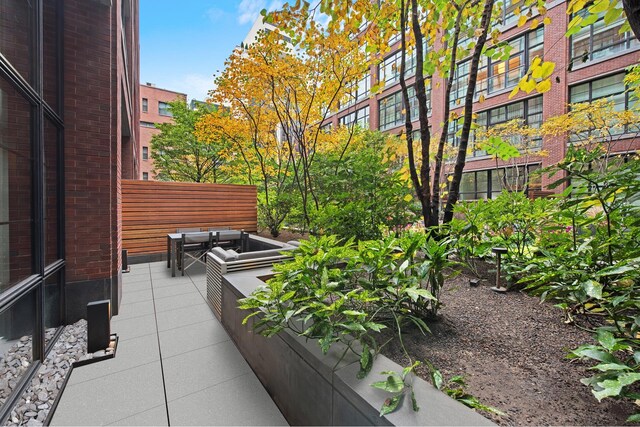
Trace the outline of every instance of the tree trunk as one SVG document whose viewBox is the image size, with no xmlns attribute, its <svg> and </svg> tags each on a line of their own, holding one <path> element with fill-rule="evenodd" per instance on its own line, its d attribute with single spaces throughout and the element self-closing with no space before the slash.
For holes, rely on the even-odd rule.
<svg viewBox="0 0 640 427">
<path fill-rule="evenodd" d="M 427 228 L 438 225 L 438 217 L 434 216 L 429 204 L 431 196 L 430 177 L 430 147 L 429 147 L 431 136 L 429 126 L 428 112 L 423 67 L 424 60 L 423 43 L 423 37 L 420 25 L 418 11 L 417 0 L 411 0 L 412 18 L 412 26 L 416 47 L 416 74 L 414 87 L 418 103 L 418 113 L 420 125 L 421 145 L 421 156 L 420 179 L 422 184 L 420 198 L 423 209 L 424 222 Z M 407 113 L 410 110 L 408 104 L 406 104 Z"/>
<path fill-rule="evenodd" d="M 450 94 L 455 76 L 457 64 L 457 50 L 459 42 L 459 37 L 461 29 L 461 22 L 464 10 L 469 3 L 465 2 L 457 11 L 456 22 L 454 28 L 454 33 L 452 45 L 450 47 L 452 51 L 449 69 L 449 75 L 447 79 L 445 90 L 444 117 L 440 138 L 434 161 L 434 175 L 432 188 L 431 207 L 431 213 L 437 220 L 440 210 L 440 176 L 442 173 L 442 168 L 444 149 L 448 139 L 448 129 L 450 121 Z M 474 0 L 472 6 L 476 4 L 478 0 Z"/>
<path fill-rule="evenodd" d="M 481 33 L 474 48 L 470 69 L 469 81 L 465 98 L 464 119 L 461 133 L 460 144 L 454 169 L 453 177 L 447 199 L 443 220 L 444 224 L 449 223 L 453 218 L 453 209 L 459 198 L 459 192 L 463 170 L 466 163 L 466 155 L 472 122 L 473 104 L 475 90 L 480 59 L 484 46 L 486 42 L 493 8 L 494 0 L 485 0 L 485 4 L 481 20 Z"/>
<path fill-rule="evenodd" d="M 624 0 L 622 1 L 625 14 L 629 22 L 631 28 L 636 38 L 640 41 L 640 0 Z"/>
</svg>

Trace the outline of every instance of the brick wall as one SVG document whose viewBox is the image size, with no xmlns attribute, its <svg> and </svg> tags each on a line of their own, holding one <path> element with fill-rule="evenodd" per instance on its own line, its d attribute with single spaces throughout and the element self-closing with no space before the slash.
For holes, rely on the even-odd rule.
<svg viewBox="0 0 640 427">
<path fill-rule="evenodd" d="M 137 96 L 138 64 L 137 53 L 123 53 L 121 39 L 120 0 L 113 1 L 111 7 L 94 0 L 67 0 L 65 4 L 64 53 L 65 184 L 67 313 L 69 321 L 82 316 L 86 302 L 96 299 L 119 298 L 121 259 L 121 189 L 123 149 L 128 150 L 129 163 L 127 169 L 132 175 L 137 168 L 134 153 L 137 149 Z M 137 5 L 134 1 L 128 32 L 131 40 L 137 40 Z M 117 314 L 117 301 L 112 301 L 112 310 Z"/>
<path fill-rule="evenodd" d="M 543 119 L 562 114 L 568 111 L 569 86 L 584 81 L 623 71 L 627 67 L 638 62 L 640 55 L 638 50 L 628 52 L 618 56 L 605 58 L 604 60 L 570 66 L 569 60 L 570 39 L 564 36 L 570 16 L 566 14 L 566 3 L 561 1 L 549 2 L 548 16 L 552 22 L 544 27 L 544 51 L 545 59 L 557 63 L 552 78 L 552 89 L 543 95 Z M 337 126 L 341 117 L 365 106 L 370 105 L 370 129 L 379 129 L 379 100 L 400 90 L 400 85 L 396 84 L 384 88 L 382 92 L 334 115 L 325 121 Z M 444 120 L 443 110 L 445 81 L 437 74 L 432 80 L 432 107 L 430 122 L 433 136 L 440 136 L 440 124 Z M 541 163 L 543 167 L 557 163 L 566 153 L 566 138 L 546 138 L 543 143 L 543 148 L 549 156 L 535 156 L 528 159 L 529 163 Z M 485 100 L 474 104 L 474 113 L 540 95 L 535 92 L 529 95 L 522 93 L 509 100 L 509 89 L 501 93 L 487 95 Z M 481 170 L 496 167 L 496 162 L 489 158 L 474 158 L 468 156 L 465 171 Z M 502 39 L 509 40 L 530 30 L 528 24 L 522 27 L 512 25 L 503 30 Z M 404 133 L 404 124 L 385 131 L 394 134 Z M 372 86 L 376 83 L 378 71 L 376 67 L 371 67 Z M 619 144 L 636 149 L 640 148 L 640 139 L 630 144 Z M 413 118 L 414 131 L 419 128 L 417 118 Z M 398 43 L 386 56 L 390 55 L 400 47 Z M 463 109 L 461 105 L 451 110 L 461 113 Z M 407 84 L 412 85 L 414 78 L 407 78 Z M 543 186 L 547 185 L 548 181 L 543 181 Z"/>
<path fill-rule="evenodd" d="M 168 103 L 178 99 L 186 102 L 186 94 L 155 87 L 143 83 L 140 87 L 140 121 L 150 123 L 168 123 L 173 121 L 171 117 L 159 114 L 158 103 L 163 102 Z M 140 125 L 140 146 L 138 154 L 140 161 L 140 172 L 137 178 L 143 180 L 143 173 L 147 173 L 149 180 L 154 180 L 155 176 L 152 172 L 153 166 L 151 143 L 151 138 L 160 132 L 156 129 L 147 127 Z M 148 112 L 142 112 L 142 98 L 147 99 L 148 105 Z M 148 151 L 148 160 L 143 160 L 143 147 L 147 147 Z"/>
</svg>

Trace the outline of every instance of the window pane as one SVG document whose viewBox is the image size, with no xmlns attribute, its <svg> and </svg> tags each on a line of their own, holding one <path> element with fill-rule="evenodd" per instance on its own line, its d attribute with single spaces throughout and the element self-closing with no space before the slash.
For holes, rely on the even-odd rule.
<svg viewBox="0 0 640 427">
<path fill-rule="evenodd" d="M 58 186 L 58 129 L 50 120 L 46 119 L 44 132 L 45 154 L 45 219 L 45 260 L 47 265 L 61 258 L 61 254 L 58 253 L 58 200 L 60 192 Z"/>
<path fill-rule="evenodd" d="M 463 173 L 461 180 L 460 188 L 459 192 L 462 200 L 469 199 L 475 199 L 475 172 L 469 172 L 467 173 Z M 464 193 L 465 197 L 461 197 Z"/>
<path fill-rule="evenodd" d="M 584 83 L 586 84 L 581 84 L 570 88 L 570 103 L 574 103 L 589 102 L 589 83 Z"/>
<path fill-rule="evenodd" d="M 478 171 L 476 174 L 476 179 L 477 191 L 480 192 L 486 192 L 488 189 L 488 171 Z"/>
<path fill-rule="evenodd" d="M 61 301 L 60 297 L 61 293 L 61 272 L 57 272 L 46 278 L 44 284 L 44 310 L 45 332 L 45 345 L 47 345 L 50 341 L 58 327 L 62 325 L 61 306 Z"/>
<path fill-rule="evenodd" d="M 34 292 L 30 292 L 21 298 L 5 310 L 0 313 L 0 364 L 8 367 L 2 378 L 7 382 L 6 387 L 0 387 L 0 408 L 6 402 L 12 391 L 16 389 L 18 383 L 33 361 L 32 352 L 32 338 L 34 331 L 35 307 L 35 299 Z"/>
<path fill-rule="evenodd" d="M 496 170 L 491 170 L 491 187 L 492 191 L 491 198 L 494 198 L 498 196 L 502 190 L 502 177 L 504 173 L 504 169 Z"/>
<path fill-rule="evenodd" d="M 32 246 L 33 228 L 32 178 L 31 121 L 31 106 L 4 79 L 0 78 L 0 293 L 33 273 L 33 250 Z"/>
<path fill-rule="evenodd" d="M 159 102 L 158 105 L 159 116 L 160 115 L 173 117 L 168 103 L 163 102 Z"/>
<path fill-rule="evenodd" d="M 623 93 L 625 88 L 623 80 L 625 75 L 621 73 L 612 76 L 597 80 L 593 81 L 592 86 L 592 95 L 591 99 L 594 100 L 605 97 L 620 93 Z"/>
<path fill-rule="evenodd" d="M 37 2 L 20 0 L 6 1 L 4 0 L 0 2 L 0 51 L 11 63 L 16 69 L 29 83 L 33 84 L 35 77 L 32 72 L 32 68 L 34 59 L 33 39 L 31 35 L 35 20 L 36 6 Z"/>
</svg>

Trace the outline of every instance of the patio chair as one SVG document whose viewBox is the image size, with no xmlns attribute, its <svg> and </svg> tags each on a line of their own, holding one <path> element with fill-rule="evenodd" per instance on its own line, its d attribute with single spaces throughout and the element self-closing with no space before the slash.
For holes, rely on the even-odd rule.
<svg viewBox="0 0 640 427">
<path fill-rule="evenodd" d="M 199 232 L 195 233 L 182 233 L 182 243 L 180 247 L 180 258 L 182 261 L 182 277 L 184 274 L 185 270 L 193 265 L 197 262 L 205 264 L 206 260 L 206 254 L 209 250 L 208 241 L 208 237 L 206 232 Z M 189 263 L 187 263 L 187 257 L 193 260 Z"/>
<path fill-rule="evenodd" d="M 248 247 L 248 238 L 249 234 L 241 230 L 239 239 L 233 239 L 229 240 L 225 239 L 224 235 L 221 236 L 221 233 L 228 230 L 217 230 L 216 232 L 210 231 L 209 245 L 210 249 L 216 247 L 222 247 L 225 249 L 232 249 L 241 252 L 246 251 Z"/>
<path fill-rule="evenodd" d="M 181 246 L 184 245 L 184 238 L 181 243 L 178 244 L 177 251 L 177 265 L 179 270 L 181 269 L 182 261 L 182 250 Z M 188 233 L 199 232 L 202 230 L 199 228 L 195 228 L 180 228 L 176 229 L 176 233 L 183 234 Z M 187 251 L 192 250 L 198 250 L 196 243 L 186 248 Z"/>
</svg>

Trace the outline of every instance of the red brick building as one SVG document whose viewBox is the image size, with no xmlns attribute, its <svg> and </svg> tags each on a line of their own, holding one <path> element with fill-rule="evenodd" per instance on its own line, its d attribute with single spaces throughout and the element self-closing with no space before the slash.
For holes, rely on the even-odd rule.
<svg viewBox="0 0 640 427">
<path fill-rule="evenodd" d="M 154 180 L 155 178 L 152 172 L 153 168 L 153 162 L 151 154 L 151 137 L 160 132 L 155 127 L 155 123 L 166 123 L 172 121 L 172 116 L 169 108 L 168 103 L 176 100 L 180 100 L 186 103 L 187 95 L 185 94 L 165 89 L 157 88 L 153 83 L 147 83 L 140 86 L 140 146 L 138 156 L 141 160 L 140 165 L 139 179 L 148 180 Z"/>
<path fill-rule="evenodd" d="M 640 61 L 640 44 L 630 32 L 620 35 L 618 31 L 624 20 L 605 25 L 601 19 L 570 38 L 564 37 L 571 16 L 566 14 L 567 2 L 556 0 L 547 3 L 550 24 L 531 31 L 529 24 L 518 28 L 514 11 L 523 1 L 505 2 L 503 12 L 502 39 L 510 42 L 513 48 L 507 61 L 492 61 L 484 58 L 480 65 L 476 94 L 476 102 L 483 96 L 486 100 L 474 104 L 474 112 L 478 113 L 477 123 L 481 126 L 491 126 L 517 118 L 523 119 L 529 126 L 537 126 L 544 120 L 567 112 L 569 103 L 590 101 L 610 96 L 619 108 L 629 108 L 629 96 L 622 81 L 625 68 Z M 386 55 L 378 66 L 371 67 L 371 72 L 358 82 L 356 94 L 339 112 L 327 120 L 334 126 L 357 122 L 364 127 L 398 134 L 404 131 L 404 111 L 399 82 L 400 58 L 399 36 L 393 43 L 390 53 Z M 482 152 L 476 151 L 468 155 L 461 188 L 461 198 L 468 199 L 495 197 L 502 189 L 495 172 L 496 166 L 494 159 Z M 529 67 L 531 61 L 537 54 L 557 64 L 552 77 L 552 90 L 542 95 L 535 93 L 529 95 L 522 93 L 509 100 L 509 94 Z M 557 163 L 566 153 L 567 141 L 562 138 L 540 140 L 540 148 L 550 155 L 528 158 L 529 170 Z M 428 90 L 429 101 L 432 107 L 430 121 L 436 135 L 440 134 L 439 124 L 444 120 L 442 105 L 445 99 L 445 84 L 441 78 L 435 76 Z M 470 58 L 460 60 L 451 96 L 451 110 L 461 113 L 467 86 Z M 414 129 L 419 129 L 417 100 L 410 87 L 410 108 Z M 414 82 L 415 60 L 409 56 L 407 60 L 407 82 L 410 86 Z M 449 129 L 449 141 L 457 146 L 457 123 L 452 123 Z M 370 97 L 370 89 L 380 81 L 385 81 L 382 92 Z M 635 149 L 640 148 L 640 141 L 635 141 Z M 626 147 L 630 144 L 618 144 Z"/>
<path fill-rule="evenodd" d="M 22 336 L 31 336 L 33 344 L 32 361 L 17 381 L 16 391 L 35 372 L 61 326 L 86 316 L 86 304 L 93 300 L 111 299 L 113 314 L 117 314 L 121 285 L 121 179 L 139 176 L 139 115 L 138 0 L 3 0 L 0 4 L 0 345 Z M 0 401 L 0 423 L 4 423 L 16 393 Z"/>
</svg>

